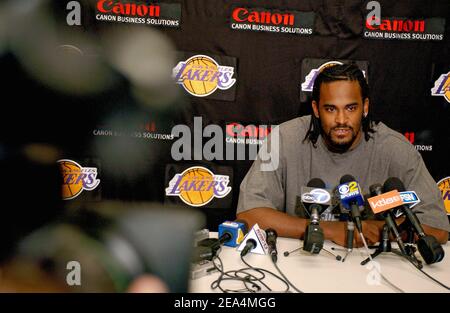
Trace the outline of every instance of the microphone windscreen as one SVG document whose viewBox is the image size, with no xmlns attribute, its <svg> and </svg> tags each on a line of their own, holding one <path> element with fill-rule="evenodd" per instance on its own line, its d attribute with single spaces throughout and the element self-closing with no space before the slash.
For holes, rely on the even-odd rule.
<svg viewBox="0 0 450 313">
<path fill-rule="evenodd" d="M 278 235 L 276 231 L 274 231 L 276 230 L 272 228 L 268 228 L 266 231 L 266 233 L 267 237 L 271 235 L 273 235 L 276 239 L 278 236 Z"/>
<path fill-rule="evenodd" d="M 318 178 L 313 178 L 308 182 L 307 187 L 326 188 L 325 182 L 322 179 Z"/>
<path fill-rule="evenodd" d="M 383 186 L 383 191 L 386 192 L 394 190 L 401 192 L 406 190 L 404 185 L 402 181 L 399 178 L 395 177 L 389 177 L 385 182 Z"/>
<path fill-rule="evenodd" d="M 383 187 L 382 185 L 377 183 L 378 184 L 374 184 L 369 187 L 370 194 L 371 196 L 375 196 L 379 195 L 383 193 Z"/>
<path fill-rule="evenodd" d="M 343 176 L 342 176 L 340 180 L 340 184 L 342 184 L 347 183 L 352 181 L 356 181 L 356 179 L 351 175 L 347 174 Z"/>
</svg>

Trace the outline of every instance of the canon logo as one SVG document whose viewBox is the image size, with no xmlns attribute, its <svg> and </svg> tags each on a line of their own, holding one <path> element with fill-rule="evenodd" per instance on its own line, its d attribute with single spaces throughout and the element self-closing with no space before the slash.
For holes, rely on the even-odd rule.
<svg viewBox="0 0 450 313">
<path fill-rule="evenodd" d="M 404 134 L 408 141 L 412 144 L 414 144 L 415 138 L 415 133 L 413 132 L 408 132 L 404 133 Z"/>
<path fill-rule="evenodd" d="M 370 30 L 392 31 L 399 32 L 425 32 L 425 20 L 418 20 L 396 19 L 385 19 L 380 21 L 379 25 L 371 25 L 371 19 L 366 19 L 366 28 Z M 376 21 L 378 19 L 373 16 L 372 21 Z"/>
<path fill-rule="evenodd" d="M 244 126 L 238 123 L 234 122 L 235 123 L 230 123 L 226 125 L 226 132 L 228 136 L 235 137 L 244 138 L 242 137 L 255 138 L 260 138 L 262 139 L 267 137 L 270 132 L 272 128 L 271 126 L 261 125 L 250 125 Z"/>
<path fill-rule="evenodd" d="M 150 5 L 133 3 L 123 3 L 119 0 L 99 0 L 97 3 L 97 10 L 102 13 L 111 13 L 123 15 L 146 17 L 144 16 L 156 17 L 160 17 L 160 6 L 151 4 Z"/>
<path fill-rule="evenodd" d="M 269 11 L 263 11 L 251 10 L 244 8 L 235 8 L 232 13 L 232 19 L 236 22 L 245 22 L 265 24 L 280 25 L 293 26 L 295 18 L 293 14 L 287 13 L 273 13 Z"/>
</svg>

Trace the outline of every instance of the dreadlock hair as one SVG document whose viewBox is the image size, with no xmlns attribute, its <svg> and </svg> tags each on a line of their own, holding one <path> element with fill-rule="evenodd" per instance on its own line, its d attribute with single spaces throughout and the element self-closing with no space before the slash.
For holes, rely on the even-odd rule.
<svg viewBox="0 0 450 313">
<path fill-rule="evenodd" d="M 352 63 L 352 64 L 333 65 L 325 68 L 318 74 L 314 82 L 312 94 L 312 99 L 318 103 L 320 99 L 320 88 L 323 83 L 345 80 L 352 81 L 358 81 L 361 89 L 363 103 L 366 98 L 369 98 L 369 87 L 365 78 L 362 72 L 358 67 L 358 66 Z M 322 130 L 319 119 L 313 114 L 311 114 L 311 123 L 303 141 L 310 140 L 313 144 L 316 148 L 316 143 Z M 362 117 L 362 127 L 365 140 L 367 141 L 371 138 L 371 134 L 375 132 L 373 128 L 373 123 L 370 118 L 370 110 L 368 115 Z"/>
</svg>

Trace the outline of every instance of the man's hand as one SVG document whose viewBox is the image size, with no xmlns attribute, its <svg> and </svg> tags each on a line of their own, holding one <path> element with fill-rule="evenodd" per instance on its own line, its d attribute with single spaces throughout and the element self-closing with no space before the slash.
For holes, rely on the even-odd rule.
<svg viewBox="0 0 450 313">
<path fill-rule="evenodd" d="M 375 243 L 380 242 L 382 225 L 385 223 L 383 222 L 379 223 L 379 221 L 371 220 L 365 220 L 367 221 L 362 221 L 362 227 L 363 235 L 367 243 L 367 245 L 374 245 Z M 360 235 L 359 231 L 355 228 L 354 248 L 355 247 L 361 247 L 363 246 L 363 242 Z M 380 227 L 381 224 L 381 229 Z"/>
<path fill-rule="evenodd" d="M 321 224 L 324 230 L 325 238 L 332 241 L 337 244 L 346 247 L 347 245 L 347 222 L 333 222 L 322 222 Z M 362 221 L 362 226 L 363 234 L 365 238 L 368 245 L 372 245 L 380 240 L 380 233 L 382 226 L 383 222 L 371 220 Z M 363 243 L 359 233 L 355 227 L 353 242 L 353 247 L 359 247 L 363 246 Z"/>
</svg>

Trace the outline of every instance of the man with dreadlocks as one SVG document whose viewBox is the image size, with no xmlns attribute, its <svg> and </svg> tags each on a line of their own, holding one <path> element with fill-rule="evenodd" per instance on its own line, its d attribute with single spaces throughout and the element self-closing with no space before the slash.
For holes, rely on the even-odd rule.
<svg viewBox="0 0 450 313">
<path fill-rule="evenodd" d="M 315 81 L 312 96 L 312 115 L 295 118 L 280 125 L 278 139 L 271 135 L 266 144 L 271 146 L 270 140 L 279 140 L 279 164 L 270 171 L 261 170 L 261 158 L 256 159 L 240 186 L 240 194 L 236 218 L 246 220 L 250 227 L 257 222 L 262 229 L 273 227 L 282 237 L 302 238 L 309 221 L 296 215 L 297 196 L 301 195 L 301 187 L 306 185 L 311 178 L 321 178 L 330 190 L 338 185 L 341 177 L 346 174 L 354 176 L 358 181 L 363 191 L 368 192 L 370 184 L 385 182 L 388 177 L 398 177 L 404 182 L 406 189 L 416 191 L 422 202 L 415 208 L 423 213 L 418 216 L 427 234 L 435 236 L 441 244 L 447 242 L 450 229 L 443 202 L 435 182 L 429 173 L 420 155 L 403 135 L 389 128 L 383 123 L 375 123 L 370 120 L 369 88 L 361 70 L 355 64 L 345 64 L 328 67 L 319 73 Z M 344 246 L 346 241 L 346 222 L 337 220 L 327 220 L 320 222 L 325 238 Z M 363 220 L 363 234 L 370 244 L 378 242 L 384 221 L 372 219 Z M 354 244 L 361 246 L 360 236 L 356 235 Z"/>
</svg>

